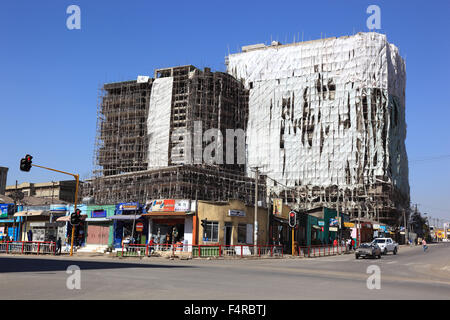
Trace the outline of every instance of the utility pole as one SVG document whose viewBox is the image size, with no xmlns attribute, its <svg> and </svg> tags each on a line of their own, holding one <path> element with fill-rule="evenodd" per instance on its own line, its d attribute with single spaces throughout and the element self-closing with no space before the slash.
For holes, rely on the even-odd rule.
<svg viewBox="0 0 450 320">
<path fill-rule="evenodd" d="M 258 223 L 257 219 L 258 201 L 258 189 L 259 171 L 259 167 L 256 167 L 255 176 L 255 204 L 254 223 L 254 245 L 257 245 L 258 237 Z"/>
<path fill-rule="evenodd" d="M 360 239 L 361 235 L 360 233 L 360 229 L 361 225 L 360 227 L 361 210 L 361 206 L 359 204 L 358 209 L 358 216 L 357 233 L 357 244 L 355 245 L 359 246 Z"/>
<path fill-rule="evenodd" d="M 338 228 L 337 237 L 338 235 L 338 241 L 340 244 L 341 238 L 341 225 L 339 209 L 339 204 L 340 196 L 339 189 L 338 187 L 337 195 L 336 208 L 337 212 Z"/>
<path fill-rule="evenodd" d="M 404 226 L 405 232 L 405 244 L 407 243 L 409 238 L 408 237 L 408 232 L 406 218 L 405 209 L 403 209 Z"/>
</svg>

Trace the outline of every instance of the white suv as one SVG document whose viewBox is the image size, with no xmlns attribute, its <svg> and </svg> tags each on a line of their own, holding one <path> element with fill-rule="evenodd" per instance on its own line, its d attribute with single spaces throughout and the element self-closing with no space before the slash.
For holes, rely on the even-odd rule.
<svg viewBox="0 0 450 320">
<path fill-rule="evenodd" d="M 377 244 L 380 248 L 382 253 L 385 254 L 386 254 L 389 252 L 393 252 L 394 255 L 396 255 L 398 251 L 398 244 L 390 238 L 376 238 L 371 242 Z"/>
</svg>

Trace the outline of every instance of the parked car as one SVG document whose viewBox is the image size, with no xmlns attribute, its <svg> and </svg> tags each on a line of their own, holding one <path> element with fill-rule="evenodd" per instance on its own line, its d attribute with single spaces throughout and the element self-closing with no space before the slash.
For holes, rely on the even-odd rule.
<svg viewBox="0 0 450 320">
<path fill-rule="evenodd" d="M 395 255 L 397 254 L 398 250 L 398 243 L 397 243 L 390 238 L 377 238 L 373 240 L 372 243 L 377 244 L 380 248 L 383 254 L 385 255 L 389 252 L 391 252 Z"/>
<path fill-rule="evenodd" d="M 357 259 L 360 257 L 369 257 L 376 258 L 380 259 L 382 253 L 380 248 L 377 244 L 373 243 L 363 243 L 356 249 L 355 254 L 355 258 Z"/>
</svg>

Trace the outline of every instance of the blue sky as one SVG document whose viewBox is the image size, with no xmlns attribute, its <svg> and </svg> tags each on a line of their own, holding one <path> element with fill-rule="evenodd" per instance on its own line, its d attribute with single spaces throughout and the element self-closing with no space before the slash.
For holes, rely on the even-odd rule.
<svg viewBox="0 0 450 320">
<path fill-rule="evenodd" d="M 96 110 L 98 89 L 103 83 L 134 79 L 139 75 L 152 75 L 155 68 L 187 64 L 224 71 L 224 58 L 228 52 L 234 53 L 243 45 L 265 42 L 276 39 L 283 43 L 303 34 L 304 40 L 346 35 L 366 30 L 367 7 L 373 3 L 381 7 L 381 32 L 387 34 L 388 40 L 398 46 L 407 64 L 406 118 L 408 128 L 406 144 L 410 165 L 411 200 L 431 216 L 450 219 L 450 159 L 449 100 L 450 50 L 449 31 L 450 1 L 363 1 L 359 0 L 285 1 L 111 1 L 2 1 L 0 8 L 0 115 L 2 134 L 0 149 L 0 166 L 9 167 L 8 184 L 26 181 L 38 182 L 68 179 L 66 176 L 35 168 L 28 173 L 19 172 L 19 160 L 27 153 L 34 155 L 34 163 L 80 173 L 83 178 L 88 177 L 92 169 L 96 124 Z M 68 30 L 66 26 L 67 8 L 71 3 L 81 7 L 81 30 Z"/>
</svg>

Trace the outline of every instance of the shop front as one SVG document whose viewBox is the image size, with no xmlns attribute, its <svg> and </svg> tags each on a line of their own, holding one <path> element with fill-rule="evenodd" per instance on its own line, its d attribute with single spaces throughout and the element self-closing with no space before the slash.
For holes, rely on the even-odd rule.
<svg viewBox="0 0 450 320">
<path fill-rule="evenodd" d="M 362 243 L 372 242 L 373 238 L 373 230 L 372 223 L 367 221 L 361 221 L 360 223 L 356 222 L 355 223 L 355 227 L 352 228 L 352 232 L 351 235 L 353 239 L 355 239 L 358 246 Z"/>
<path fill-rule="evenodd" d="M 89 205 L 87 207 L 88 216 L 86 219 L 86 244 L 88 245 L 105 247 L 113 244 L 113 222 L 110 217 L 114 216 L 115 209 L 115 205 L 106 205 L 102 206 L 98 205 L 93 206 Z"/>
<path fill-rule="evenodd" d="M 50 222 L 54 223 L 56 227 L 56 239 L 62 238 L 61 239 L 64 244 L 67 232 L 67 223 L 63 221 L 58 221 L 59 218 L 62 217 L 66 216 L 69 208 L 69 206 L 65 204 L 53 204 L 51 205 L 50 206 L 50 211 L 51 213 Z"/>
<path fill-rule="evenodd" d="M 137 202 L 128 202 L 126 203 L 120 203 L 116 206 L 114 215 L 107 218 L 113 221 L 113 244 L 115 248 L 121 248 L 124 243 L 145 244 L 147 243 L 147 233 L 148 231 L 145 222 L 145 220 L 142 216 L 143 207 Z M 136 226 L 141 223 L 144 225 L 144 229 L 139 228 L 136 231 Z"/>
<path fill-rule="evenodd" d="M 291 229 L 288 222 L 289 217 L 290 207 L 284 204 L 283 203 L 282 199 L 273 199 L 272 215 L 271 216 L 269 230 L 270 239 L 270 244 L 279 245 L 283 246 L 284 251 L 286 251 L 290 248 L 292 244 L 291 237 Z"/>
<path fill-rule="evenodd" d="M 251 245 L 255 244 L 264 245 L 268 245 L 269 232 L 268 228 L 269 224 L 268 213 L 268 208 L 258 207 L 257 212 L 257 219 L 256 230 L 258 239 L 256 244 L 254 239 L 255 215 L 255 207 L 247 205 L 239 200 L 231 200 L 224 202 L 198 201 L 198 205 L 197 216 L 193 219 L 198 219 L 199 223 L 194 224 L 199 228 L 194 227 L 194 243 L 203 244 L 240 245 Z"/>
<path fill-rule="evenodd" d="M 340 237 L 342 237 L 343 230 L 341 231 L 343 223 L 347 218 L 346 215 L 341 213 L 338 215 L 336 210 L 324 207 L 319 207 L 307 211 L 308 216 L 307 223 L 307 245 L 329 245 L 333 244 L 334 240 L 339 240 Z"/>
<path fill-rule="evenodd" d="M 56 241 L 58 227 L 57 223 L 51 221 L 51 212 L 48 210 L 24 210 L 26 211 L 21 211 L 14 214 L 15 217 L 21 217 L 24 219 L 24 223 L 22 231 L 22 235 L 21 239 L 24 241 Z"/>
<path fill-rule="evenodd" d="M 60 224 L 60 229 L 58 232 L 58 237 L 61 237 L 63 244 L 71 246 L 72 230 L 73 226 L 70 222 L 70 216 L 75 210 L 74 205 L 67 205 L 66 215 L 57 218 L 56 222 Z M 87 208 L 85 204 L 77 205 L 77 207 L 81 212 L 81 220 L 80 224 L 74 227 L 74 246 L 81 247 L 85 245 L 86 237 L 86 228 Z"/>
<path fill-rule="evenodd" d="M 184 199 L 160 199 L 158 200 L 153 200 L 148 202 L 146 207 L 147 213 L 142 215 L 147 219 L 148 231 L 148 238 L 153 240 L 156 244 L 171 243 L 182 243 L 186 245 L 193 245 L 193 215 L 195 211 L 195 201 Z"/>
<path fill-rule="evenodd" d="M 20 233 L 19 231 L 23 220 L 19 217 L 14 217 L 14 204 L 9 203 L 7 204 L 0 204 L 0 241 L 3 241 L 7 239 L 12 241 L 12 240 L 16 241 L 20 240 Z"/>
</svg>

